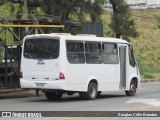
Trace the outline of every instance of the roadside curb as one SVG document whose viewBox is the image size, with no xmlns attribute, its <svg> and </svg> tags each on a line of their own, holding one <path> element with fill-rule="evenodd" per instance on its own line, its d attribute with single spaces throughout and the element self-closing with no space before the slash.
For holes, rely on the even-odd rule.
<svg viewBox="0 0 160 120">
<path fill-rule="evenodd" d="M 1 92 L 0 95 L 0 101 L 1 99 L 10 98 L 15 98 L 28 97 L 37 97 L 42 96 L 42 92 L 39 92 L 37 95 L 36 91 L 32 90 L 26 90 L 22 89 L 18 91 L 6 92 Z"/>
<path fill-rule="evenodd" d="M 160 79 L 156 80 L 142 80 L 140 81 L 145 83 L 146 82 L 160 82 Z"/>
</svg>

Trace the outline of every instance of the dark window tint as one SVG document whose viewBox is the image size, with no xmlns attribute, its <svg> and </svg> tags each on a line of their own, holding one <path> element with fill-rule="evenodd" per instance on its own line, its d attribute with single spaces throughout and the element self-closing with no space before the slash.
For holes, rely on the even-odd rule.
<svg viewBox="0 0 160 120">
<path fill-rule="evenodd" d="M 75 64 L 80 64 L 85 63 L 84 50 L 84 45 L 82 41 L 81 42 L 79 41 L 75 42 L 71 41 L 67 41 L 66 45 L 67 49 L 67 58 L 70 63 Z"/>
<path fill-rule="evenodd" d="M 59 40 L 51 38 L 30 38 L 26 40 L 24 46 L 24 57 L 30 59 L 54 59 L 58 58 L 59 54 Z"/>
<path fill-rule="evenodd" d="M 102 44 L 102 48 L 103 52 L 102 50 L 103 63 L 108 64 L 117 64 L 118 62 L 118 53 L 117 44 L 108 43 L 104 43 Z"/>
<path fill-rule="evenodd" d="M 85 45 L 85 49 L 86 63 L 91 64 L 101 64 L 102 62 L 101 47 L 101 43 L 96 42 L 98 43 L 87 42 L 89 43 L 86 42 Z"/>
<path fill-rule="evenodd" d="M 129 50 L 129 62 L 131 66 L 135 67 L 136 63 L 133 53 L 133 49 L 130 45 Z"/>
</svg>

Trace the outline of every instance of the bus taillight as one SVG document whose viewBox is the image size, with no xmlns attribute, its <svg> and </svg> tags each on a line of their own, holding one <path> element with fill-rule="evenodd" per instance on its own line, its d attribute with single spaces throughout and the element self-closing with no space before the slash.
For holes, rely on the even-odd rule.
<svg viewBox="0 0 160 120">
<path fill-rule="evenodd" d="M 23 78 L 23 73 L 24 72 L 20 71 L 20 78 Z"/>
<path fill-rule="evenodd" d="M 59 79 L 65 79 L 65 77 L 63 73 L 61 71 L 59 74 Z"/>
</svg>

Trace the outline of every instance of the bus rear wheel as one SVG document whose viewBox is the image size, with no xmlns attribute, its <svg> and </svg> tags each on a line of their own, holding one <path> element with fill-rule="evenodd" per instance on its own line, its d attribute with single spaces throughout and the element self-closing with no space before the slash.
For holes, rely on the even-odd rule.
<svg viewBox="0 0 160 120">
<path fill-rule="evenodd" d="M 134 96 L 136 92 L 136 82 L 132 80 L 130 84 L 130 90 L 129 91 L 125 91 L 126 95 L 129 96 Z"/>
<path fill-rule="evenodd" d="M 57 92 L 59 93 L 51 92 L 46 91 L 45 94 L 46 98 L 49 100 L 57 100 L 61 99 L 63 93 Z"/>
<path fill-rule="evenodd" d="M 88 100 L 92 100 L 96 99 L 97 95 L 97 85 L 96 84 L 91 82 L 92 83 L 89 83 L 87 92 L 80 92 L 79 94 L 82 99 Z"/>
</svg>

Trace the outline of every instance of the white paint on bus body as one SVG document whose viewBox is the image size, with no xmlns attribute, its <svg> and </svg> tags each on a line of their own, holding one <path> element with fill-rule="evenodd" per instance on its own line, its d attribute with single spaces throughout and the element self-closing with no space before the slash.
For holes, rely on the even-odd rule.
<svg viewBox="0 0 160 120">
<path fill-rule="evenodd" d="M 141 87 L 140 86 L 140 76 L 137 64 L 134 67 L 129 64 L 129 46 L 130 46 L 128 42 L 124 40 L 113 38 L 108 38 L 88 36 L 61 35 L 51 34 L 43 34 L 39 35 L 30 35 L 25 37 L 24 40 L 22 53 L 21 66 L 21 76 L 20 83 L 22 88 L 33 89 L 41 89 L 62 90 L 67 91 L 86 92 L 88 88 L 88 85 L 91 80 L 96 80 L 98 85 L 97 91 L 109 91 L 130 90 L 130 83 L 133 78 L 137 78 L 137 88 Z M 99 64 L 95 63 L 94 64 L 90 63 L 89 64 L 85 61 L 79 64 L 70 63 L 69 58 L 69 54 L 66 47 L 70 47 L 75 42 L 82 42 L 84 46 L 81 47 L 86 47 L 88 43 L 98 43 L 96 48 L 101 50 L 104 49 L 103 46 L 104 43 L 110 44 L 114 44 L 117 48 L 117 57 L 118 63 L 114 64 L 107 64 L 103 63 L 103 62 Z M 124 84 L 121 88 L 120 72 L 120 65 L 119 50 L 120 46 L 124 46 L 126 48 L 125 55 L 126 53 L 125 62 L 125 79 Z M 81 61 L 80 56 L 76 58 L 76 54 L 70 52 L 72 58 L 71 62 Z M 94 59 L 101 60 L 92 54 L 92 58 L 90 61 Z M 87 60 L 86 56 L 84 56 L 84 60 Z M 71 50 L 78 48 L 70 48 Z M 84 52 L 85 55 L 88 54 Z M 106 56 L 106 61 L 108 58 Z M 67 42 L 69 45 L 67 46 Z M 98 46 L 100 44 L 100 48 Z M 108 48 L 111 49 L 113 48 Z M 106 53 L 108 56 L 107 52 Z"/>
</svg>

